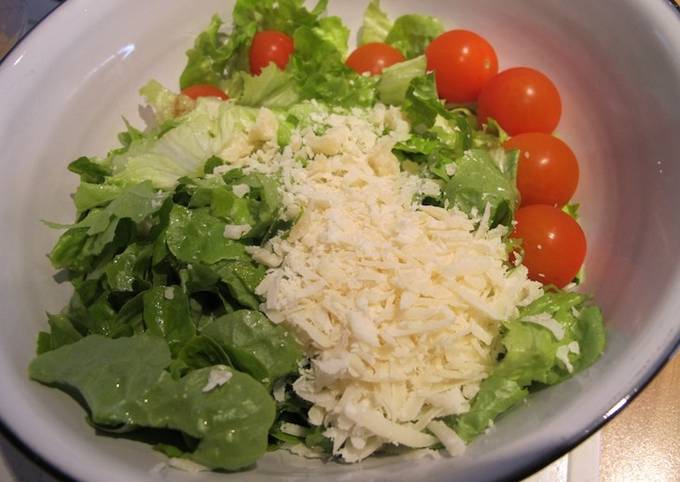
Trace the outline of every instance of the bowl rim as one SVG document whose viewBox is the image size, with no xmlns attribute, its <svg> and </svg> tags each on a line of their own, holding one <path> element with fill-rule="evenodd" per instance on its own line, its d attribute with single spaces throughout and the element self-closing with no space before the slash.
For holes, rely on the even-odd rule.
<svg viewBox="0 0 680 482">
<path fill-rule="evenodd" d="M 596 418 L 576 435 L 563 441 L 550 450 L 542 453 L 536 457 L 528 459 L 527 463 L 495 479 L 498 482 L 507 482 L 521 480 L 537 472 L 569 452 L 590 437 L 603 428 L 629 405 L 656 377 L 671 360 L 680 355 L 680 332 L 674 340 L 640 378 L 638 383 L 610 409 Z M 70 474 L 58 467 L 57 463 L 50 460 L 50 456 L 43 455 L 38 450 L 31 447 L 29 440 L 22 439 L 6 422 L 4 416 L 0 412 L 0 436 L 4 437 L 10 444 L 31 461 L 54 478 L 67 482 L 77 482 L 76 476 Z M 65 0 L 59 0 L 58 4 L 42 18 L 24 32 L 22 37 L 10 48 L 0 60 L 0 71 L 15 51 L 24 44 L 27 38 L 40 26 L 58 10 L 63 10 L 64 6 L 72 3 Z M 676 21 L 680 22 L 680 0 L 660 0 L 674 9 Z"/>
</svg>

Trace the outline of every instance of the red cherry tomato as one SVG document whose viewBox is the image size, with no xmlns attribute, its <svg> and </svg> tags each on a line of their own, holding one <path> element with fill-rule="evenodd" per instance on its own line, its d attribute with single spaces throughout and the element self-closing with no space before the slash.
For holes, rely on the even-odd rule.
<svg viewBox="0 0 680 482">
<path fill-rule="evenodd" d="M 250 67 L 250 71 L 252 75 L 259 75 L 264 68 L 273 62 L 282 70 L 286 68 L 289 58 L 294 50 L 294 43 L 291 37 L 282 32 L 273 30 L 268 30 L 256 33 L 252 42 L 249 55 Z"/>
<path fill-rule="evenodd" d="M 346 61 L 346 65 L 358 73 L 361 74 L 368 72 L 372 75 L 378 75 L 382 73 L 383 69 L 400 62 L 404 62 L 405 58 L 401 52 L 395 48 L 385 43 L 377 42 L 362 45 L 352 52 Z"/>
<path fill-rule="evenodd" d="M 575 277 L 584 261 L 586 252 L 586 241 L 584 233 L 578 223 L 571 217 L 559 209 L 549 205 L 534 205 L 519 208 L 515 213 L 516 225 L 511 237 L 521 239 L 524 252 L 523 264 L 527 267 L 530 279 L 562 288 L 570 282 Z"/>
<path fill-rule="evenodd" d="M 525 133 L 513 137 L 504 143 L 505 149 L 518 149 L 520 153 L 517 177 L 517 183 L 521 196 L 521 205 L 545 204 L 562 207 L 571 199 L 577 187 L 579 176 L 579 169 L 577 159 L 569 146 L 559 139 L 548 134 L 540 133 Z"/>
<path fill-rule="evenodd" d="M 558 125 L 561 115 L 561 100 L 558 90 L 550 79 L 539 71 L 524 66 L 503 71 L 488 81 L 480 93 L 478 101 L 478 109 L 477 113 L 480 123 L 485 123 L 488 117 L 492 117 L 511 135 L 532 132 L 552 133 Z"/>
<path fill-rule="evenodd" d="M 476 101 L 482 88 L 498 71 L 497 56 L 492 46 L 482 37 L 475 33 L 464 30 L 453 30 L 444 33 L 432 41 L 426 50 L 427 64 L 427 70 L 434 71 L 438 95 L 448 102 L 459 103 L 467 103 Z"/>
<path fill-rule="evenodd" d="M 225 100 L 229 99 L 228 95 L 222 90 L 215 86 L 211 84 L 198 84 L 187 87 L 181 91 L 182 94 L 195 100 L 200 97 L 216 97 Z"/>
</svg>

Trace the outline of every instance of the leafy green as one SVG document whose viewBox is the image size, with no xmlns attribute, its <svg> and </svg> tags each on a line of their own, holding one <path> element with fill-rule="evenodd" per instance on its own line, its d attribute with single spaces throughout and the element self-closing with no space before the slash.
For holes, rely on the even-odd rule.
<svg viewBox="0 0 680 482">
<path fill-rule="evenodd" d="M 380 9 L 380 0 L 371 0 L 368 5 L 365 11 L 359 37 L 359 45 L 363 45 L 367 43 L 378 42 L 384 42 L 392 27 L 392 23 L 385 12 Z"/>
<path fill-rule="evenodd" d="M 196 447 L 182 456 L 208 467 L 232 470 L 250 466 L 266 451 L 268 431 L 274 421 L 275 404 L 262 385 L 247 375 L 223 366 L 201 368 L 193 371 L 176 381 L 164 369 L 170 365 L 170 353 L 163 338 L 145 335 L 114 339 L 93 335 L 39 356 L 30 364 L 29 373 L 32 378 L 40 382 L 64 387 L 84 400 L 94 423 L 106 427 L 122 426 L 160 428 L 178 430 L 198 441 Z M 226 382 L 211 389 L 208 384 L 213 369 L 227 376 Z"/>
<path fill-rule="evenodd" d="M 204 209 L 191 210 L 179 205 L 174 205 L 170 214 L 170 222 L 167 233 L 167 244 L 172 254 L 180 260 L 188 263 L 199 262 L 206 264 L 212 264 L 222 260 L 228 260 L 249 259 L 242 244 L 225 238 L 224 233 L 226 223 L 213 216 Z"/>
<path fill-rule="evenodd" d="M 414 78 L 425 75 L 426 69 L 426 60 L 424 56 L 420 56 L 406 61 L 395 64 L 383 70 L 382 75 L 377 86 L 378 94 L 380 101 L 386 104 L 396 105 L 400 105 L 404 102 L 409 85 Z"/>
<path fill-rule="evenodd" d="M 80 176 L 81 182 L 90 183 L 102 183 L 107 175 L 108 177 L 111 173 L 110 167 L 100 161 L 88 157 L 82 156 L 70 163 L 68 166 L 69 171 L 77 174 Z"/>
<path fill-rule="evenodd" d="M 297 87 L 292 75 L 288 72 L 280 70 L 275 64 L 270 64 L 261 71 L 260 75 L 255 76 L 242 72 L 239 78 L 242 83 L 241 91 L 239 95 L 236 99 L 241 105 L 256 107 L 281 108 L 286 108 L 296 104 L 299 100 L 299 95 Z"/>
<path fill-rule="evenodd" d="M 333 45 L 336 49 L 343 57 L 347 54 L 350 31 L 348 27 L 344 25 L 341 18 L 336 16 L 329 17 L 325 17 L 320 19 L 317 26 L 312 28 L 316 34 L 325 41 Z"/>
<path fill-rule="evenodd" d="M 413 14 L 414 15 L 404 15 L 396 19 L 385 40 L 385 42 L 393 46 L 402 52 L 406 58 L 413 58 L 424 54 L 426 48 L 432 40 L 444 32 L 443 26 L 439 20 L 433 17 Z"/>
<path fill-rule="evenodd" d="M 178 94 L 171 91 L 155 80 L 151 80 L 138 91 L 145 99 L 148 105 L 152 107 L 158 123 L 162 123 L 176 117 L 177 111 Z"/>
<path fill-rule="evenodd" d="M 259 308 L 260 301 L 255 294 L 255 290 L 264 277 L 265 273 L 264 267 L 260 265 L 256 265 L 249 261 L 237 260 L 229 260 L 220 264 L 217 272 L 221 281 L 225 283 L 231 296 L 244 306 L 255 310 Z"/>
<path fill-rule="evenodd" d="M 157 188 L 172 190 L 181 176 L 200 176 L 208 159 L 221 152 L 253 125 L 257 114 L 257 109 L 237 105 L 232 102 L 222 102 L 212 99 L 200 98 L 193 110 L 180 118 L 180 122 L 175 127 L 159 137 L 142 138 L 132 143 L 128 150 L 111 158 L 114 175 L 110 178 L 110 182 L 127 185 L 149 180 Z"/>
<path fill-rule="evenodd" d="M 236 470 L 250 466 L 266 452 L 268 432 L 274 420 L 275 410 L 274 402 L 263 386 L 248 375 L 226 367 L 209 367 L 195 370 L 176 381 L 169 374 L 163 373 L 159 381 L 145 393 L 145 400 L 138 400 L 134 416 L 138 425 L 179 430 L 191 437 L 200 440 L 194 451 L 185 453 L 184 457 L 207 467 L 229 470 Z M 222 385 L 205 392 L 212 370 L 228 373 L 232 376 Z"/>
<path fill-rule="evenodd" d="M 74 203 L 78 211 L 82 212 L 107 204 L 118 196 L 119 196 L 122 190 L 121 186 L 109 184 L 94 184 L 86 182 L 81 182 L 74 195 Z"/>
<path fill-rule="evenodd" d="M 490 209 L 490 223 L 492 227 L 501 224 L 508 226 L 512 219 L 512 214 L 518 205 L 519 201 L 519 194 L 516 186 L 517 152 L 506 153 L 500 149 L 501 162 L 497 162 L 487 150 L 474 149 L 465 152 L 463 156 L 456 161 L 456 169 L 455 174 L 448 182 L 445 187 L 445 197 L 451 205 L 456 206 L 466 213 L 476 212 L 482 214 L 488 205 Z"/>
<path fill-rule="evenodd" d="M 82 336 L 73 326 L 70 320 L 66 315 L 60 314 L 56 315 L 48 314 L 48 321 L 50 328 L 50 332 L 42 332 L 39 334 L 38 341 L 37 353 L 41 354 L 78 341 Z"/>
<path fill-rule="evenodd" d="M 464 414 L 453 421 L 449 420 L 453 424 L 458 435 L 468 442 L 486 430 L 494 419 L 514 406 L 528 396 L 529 392 L 514 380 L 498 376 L 492 375 L 480 384 L 480 389 L 474 400 L 470 411 Z"/>
<path fill-rule="evenodd" d="M 321 0 L 311 11 L 306 9 L 303 0 L 237 0 L 232 15 L 233 20 L 232 33 L 228 35 L 221 33 L 222 20 L 218 16 L 213 17 L 207 29 L 198 36 L 192 49 L 187 52 L 188 62 L 180 78 L 180 86 L 184 88 L 191 85 L 202 83 L 221 85 L 236 72 L 249 70 L 248 52 L 255 33 L 264 30 L 279 30 L 291 36 L 299 26 L 316 27 L 320 16 L 326 9 L 327 0 Z"/>
<path fill-rule="evenodd" d="M 487 379 L 482 383 L 469 412 L 457 418 L 449 419 L 459 435 L 466 440 L 470 440 L 487 428 L 491 420 L 508 409 L 527 396 L 530 390 L 545 385 L 554 385 L 593 364 L 604 351 L 605 335 L 601 312 L 598 308 L 590 304 L 588 298 L 580 293 L 555 291 L 547 293 L 526 307 L 521 309 L 517 318 L 505 323 L 505 332 L 501 339 L 504 350 L 503 357 Z M 527 321 L 526 317 L 548 315 L 564 329 L 564 336 L 559 339 L 549 330 L 542 325 Z M 579 351 L 566 351 L 572 370 L 557 355 L 559 350 L 574 342 L 578 343 Z"/>
<path fill-rule="evenodd" d="M 323 37 L 313 28 L 301 27 L 296 30 L 294 35 L 295 51 L 289 62 L 289 68 L 297 82 L 303 99 L 314 99 L 334 105 L 346 107 L 359 106 L 369 106 L 374 103 L 377 78 L 364 76 L 358 74 L 345 65 L 343 55 L 334 44 Z"/>
<path fill-rule="evenodd" d="M 400 16 L 392 23 L 387 15 L 380 7 L 379 0 L 372 0 L 367 7 L 364 16 L 359 38 L 359 45 L 374 42 L 384 42 L 389 44 L 401 51 L 408 60 L 424 54 L 426 48 L 433 39 L 445 31 L 440 21 L 433 17 L 413 14 Z"/>
<path fill-rule="evenodd" d="M 302 356 L 302 351 L 300 346 L 289 331 L 280 326 L 274 324 L 258 311 L 240 310 L 219 318 L 202 329 L 202 333 L 218 342 L 222 346 L 234 363 L 235 367 L 248 373 L 259 380 L 269 383 L 283 376 L 297 371 L 297 365 Z"/>
<path fill-rule="evenodd" d="M 110 263 L 106 266 L 105 271 L 109 287 L 113 291 L 134 291 L 135 282 L 143 283 L 146 276 L 146 271 L 150 266 L 152 251 L 152 245 L 130 244 L 123 253 L 116 255 Z"/>
<path fill-rule="evenodd" d="M 113 426 L 124 424 L 129 425 L 134 424 L 131 412 L 150 386 L 157 382 L 163 370 L 170 362 L 170 353 L 164 339 L 146 335 L 129 338 L 111 339 L 97 335 L 90 335 L 78 341 L 40 355 L 29 365 L 29 373 L 32 378 L 43 383 L 66 386 L 77 391 L 87 404 L 92 421 L 97 424 Z"/>
<path fill-rule="evenodd" d="M 187 52 L 188 62 L 180 78 L 180 87 L 185 88 L 192 85 L 205 83 L 217 85 L 221 80 L 228 61 L 234 55 L 237 48 L 242 43 L 241 39 L 234 39 L 228 43 L 224 43 L 224 37 L 219 31 L 223 21 L 216 15 L 212 19 L 207 29 L 200 34 L 195 40 L 194 47 Z M 251 35 L 255 34 L 254 30 Z"/>
<path fill-rule="evenodd" d="M 177 353 L 195 334 L 195 327 L 191 317 L 188 298 L 179 286 L 155 286 L 143 294 L 143 317 L 148 333 L 165 338 L 173 354 Z"/>
</svg>

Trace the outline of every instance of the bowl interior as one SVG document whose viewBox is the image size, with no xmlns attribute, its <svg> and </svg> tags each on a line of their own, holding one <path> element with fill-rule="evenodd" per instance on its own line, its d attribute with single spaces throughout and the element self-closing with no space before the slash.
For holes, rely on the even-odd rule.
<svg viewBox="0 0 680 482">
<path fill-rule="evenodd" d="M 502 69 L 521 64 L 538 68 L 554 79 L 563 96 L 563 117 L 557 133 L 571 145 L 581 163 L 581 181 L 577 195 L 589 244 L 585 291 L 592 293 L 605 312 L 609 335 L 606 355 L 595 366 L 570 381 L 534 395 L 526 404 L 503 417 L 490 433 L 474 442 L 463 457 L 430 461 L 385 457 L 350 466 L 304 460 L 281 452 L 267 455 L 255 470 L 234 475 L 209 473 L 204 480 L 264 480 L 322 476 L 329 480 L 393 480 L 397 470 L 403 480 L 479 480 L 519 474 L 564 452 L 617 410 L 667 358 L 680 337 L 680 277 L 674 248 L 680 243 L 680 162 L 680 136 L 676 135 L 680 120 L 680 16 L 668 2 L 601 1 L 575 0 L 571 2 L 518 0 L 511 2 L 420 1 L 392 0 L 382 2 L 392 15 L 416 11 L 437 16 L 447 25 L 481 32 L 496 48 Z M 63 471 L 79 479 L 117 481 L 149 480 L 151 470 L 165 458 L 136 442 L 97 436 L 84 421 L 82 410 L 65 395 L 27 380 L 26 367 L 34 353 L 36 335 L 46 324 L 45 311 L 59 311 L 69 295 L 66 285 L 57 286 L 45 255 L 59 234 L 43 225 L 41 219 L 70 223 L 74 212 L 69 197 L 78 179 L 66 171 L 66 164 L 80 155 L 102 155 L 116 143 L 115 135 L 122 127 L 121 115 L 139 125 L 137 89 L 152 77 L 175 89 L 184 61 L 184 52 L 215 11 L 228 16 L 232 2 L 208 0 L 192 3 L 189 13 L 186 2 L 161 0 L 103 2 L 72 0 L 62 6 L 17 47 L 0 68 L 0 91 L 10 93 L 0 113 L 0 191 L 5 194 L 0 210 L 2 220 L 0 293 L 3 335 L 0 339 L 0 375 L 6 387 L 0 400 L 0 415 L 4 423 L 32 448 Z M 330 13 L 340 15 L 357 31 L 366 1 L 334 1 Z M 169 471 L 164 480 L 189 480 L 184 473 Z"/>
</svg>

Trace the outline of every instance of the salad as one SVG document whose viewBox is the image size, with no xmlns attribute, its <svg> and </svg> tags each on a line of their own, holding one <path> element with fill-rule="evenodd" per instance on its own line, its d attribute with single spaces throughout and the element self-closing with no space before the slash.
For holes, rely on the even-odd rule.
<svg viewBox="0 0 680 482">
<path fill-rule="evenodd" d="M 455 455 L 532 392 L 563 381 L 595 362 L 604 350 L 605 338 L 601 311 L 576 288 L 583 278 L 586 239 L 577 221 L 578 205 L 568 204 L 578 184 L 578 164 L 569 146 L 553 135 L 563 109 L 558 91 L 547 75 L 525 66 L 499 72 L 495 49 L 481 35 L 461 29 L 447 31 L 437 18 L 413 14 L 391 20 L 376 0 L 368 4 L 355 51 L 348 52 L 350 32 L 339 17 L 326 15 L 326 0 L 307 10 L 302 0 L 237 0 L 230 30 L 217 15 L 196 39 L 176 91 L 153 80 L 142 87 L 144 130 L 125 122 L 119 146 L 103 157 L 80 157 L 68 166 L 82 180 L 73 197 L 77 214 L 73 224 L 50 226 L 65 230 L 49 255 L 54 267 L 65 272 L 75 292 L 63 312 L 48 315 L 49 330 L 40 333 L 29 377 L 72 394 L 86 409 L 88 422 L 101 432 L 146 439 L 179 468 L 237 470 L 249 467 L 268 451 L 282 449 L 304 456 L 355 463 L 373 454 L 413 451 L 419 456 Z"/>
</svg>

